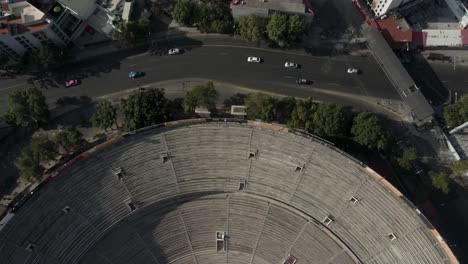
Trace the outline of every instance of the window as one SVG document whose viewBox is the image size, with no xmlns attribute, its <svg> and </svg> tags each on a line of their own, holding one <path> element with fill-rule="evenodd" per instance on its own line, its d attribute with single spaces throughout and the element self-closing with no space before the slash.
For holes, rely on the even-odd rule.
<svg viewBox="0 0 468 264">
<path fill-rule="evenodd" d="M 36 32 L 32 34 L 33 36 L 41 42 L 41 44 L 51 44 L 51 42 L 47 35 L 43 32 L 39 31 L 40 32 Z"/>
<path fill-rule="evenodd" d="M 0 51 L 1 51 L 6 54 L 12 59 L 15 60 L 19 60 L 20 58 L 19 54 L 17 53 L 5 43 L 2 41 L 0 41 Z"/>
<path fill-rule="evenodd" d="M 37 50 L 38 48 L 34 46 L 30 40 L 24 36 L 20 36 L 13 38 L 19 43 L 26 49 L 29 51 L 34 50 L 32 49 Z"/>
</svg>

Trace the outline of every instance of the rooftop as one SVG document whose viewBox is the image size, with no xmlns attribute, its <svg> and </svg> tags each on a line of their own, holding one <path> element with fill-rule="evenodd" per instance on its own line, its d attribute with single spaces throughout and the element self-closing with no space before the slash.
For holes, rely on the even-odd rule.
<svg viewBox="0 0 468 264">
<path fill-rule="evenodd" d="M 382 20 L 375 20 L 384 37 L 386 41 L 390 43 L 407 42 L 412 42 L 413 35 L 412 30 L 404 19 L 395 19 L 390 17 Z"/>
<path fill-rule="evenodd" d="M 459 29 L 452 29 L 448 30 L 440 29 L 426 29 L 422 31 L 427 33 L 426 42 L 426 46 L 461 46 L 462 44 L 462 31 Z"/>
<path fill-rule="evenodd" d="M 13 35 L 40 30 L 41 30 L 49 25 L 45 20 L 45 14 L 41 11 L 27 2 L 26 0 L 22 2 L 14 3 L 8 5 L 8 9 L 9 15 L 0 18 L 0 34 L 8 34 Z M 5 4 L 2 8 L 6 8 Z"/>
</svg>

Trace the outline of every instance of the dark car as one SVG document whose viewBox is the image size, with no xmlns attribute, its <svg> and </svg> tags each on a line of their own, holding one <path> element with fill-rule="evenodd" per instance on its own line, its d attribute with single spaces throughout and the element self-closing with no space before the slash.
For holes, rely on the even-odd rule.
<svg viewBox="0 0 468 264">
<path fill-rule="evenodd" d="M 296 80 L 296 84 L 312 84 L 312 81 L 304 78 L 300 78 Z"/>
</svg>

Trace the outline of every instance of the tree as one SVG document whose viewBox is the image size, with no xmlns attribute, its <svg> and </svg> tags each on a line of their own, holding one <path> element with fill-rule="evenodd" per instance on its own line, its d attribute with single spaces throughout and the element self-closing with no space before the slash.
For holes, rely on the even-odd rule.
<svg viewBox="0 0 468 264">
<path fill-rule="evenodd" d="M 4 53 L 0 53 L 0 70 L 4 71 L 5 72 L 0 72 L 0 77 L 4 76 L 9 77 L 13 76 L 12 70 L 11 72 L 9 68 L 10 67 L 9 62 L 10 64 L 10 58 Z"/>
<path fill-rule="evenodd" d="M 261 39 L 262 39 L 265 34 L 266 31 L 267 19 L 254 15 L 250 15 L 246 16 L 243 16 L 238 19 L 239 27 L 239 32 L 241 36 L 242 37 L 247 40 L 252 41 L 257 41 Z"/>
<path fill-rule="evenodd" d="M 186 112 L 194 112 L 196 107 L 203 107 L 209 110 L 216 109 L 216 101 L 218 97 L 218 93 L 215 88 L 213 82 L 210 81 L 196 86 L 191 90 L 187 92 L 184 98 L 183 106 Z"/>
<path fill-rule="evenodd" d="M 40 180 L 44 169 L 41 165 L 42 162 L 47 162 L 55 159 L 59 153 L 57 151 L 58 146 L 55 142 L 49 139 L 47 135 L 40 135 L 38 136 L 33 136 L 30 143 L 27 147 L 23 148 L 22 152 L 20 156 L 16 162 L 16 166 L 20 173 L 20 175 L 29 181 L 33 181 Z"/>
<path fill-rule="evenodd" d="M 41 175 L 42 177 L 43 168 L 40 164 L 40 162 L 35 158 L 33 153 L 30 148 L 31 147 L 25 147 L 22 151 L 22 152 L 16 163 L 16 167 L 18 168 L 20 175 L 30 182 L 32 182 L 40 179 Z"/>
<path fill-rule="evenodd" d="M 45 44 L 40 47 L 38 51 L 30 51 L 26 52 L 23 56 L 21 65 L 25 70 L 30 71 L 43 71 L 49 67 L 54 66 L 61 65 L 68 60 L 69 60 L 70 56 L 68 49 L 61 48 L 53 44 Z"/>
<path fill-rule="evenodd" d="M 270 122 L 274 120 L 276 116 L 277 99 L 263 93 L 252 93 L 254 94 L 249 94 L 245 102 L 247 114 L 250 119 L 260 119 L 264 121 Z"/>
<path fill-rule="evenodd" d="M 290 96 L 283 98 L 277 102 L 276 107 L 276 120 L 280 123 L 286 123 L 291 119 L 291 115 L 295 108 L 297 103 L 295 98 Z"/>
<path fill-rule="evenodd" d="M 149 24 L 147 21 L 137 22 L 130 21 L 128 22 L 119 24 L 116 29 L 113 30 L 112 35 L 113 39 L 118 41 L 123 47 L 130 47 L 128 48 L 134 47 L 137 43 L 137 41 L 143 38 L 148 35 L 149 31 Z"/>
<path fill-rule="evenodd" d="M 306 30 L 306 24 L 303 18 L 297 15 L 294 15 L 289 17 L 288 22 L 288 35 L 287 33 L 289 43 L 293 43 L 299 41 L 302 37 Z"/>
<path fill-rule="evenodd" d="M 314 103 L 311 97 L 308 97 L 306 100 L 297 102 L 296 106 L 292 112 L 291 117 L 287 125 L 292 128 L 297 128 L 304 129 L 309 132 L 312 132 L 313 128 L 313 117 L 318 107 L 318 104 Z"/>
<path fill-rule="evenodd" d="M 173 11 L 173 16 L 175 20 L 179 25 L 186 26 L 190 26 L 194 23 L 195 13 L 196 4 L 194 2 L 182 0 L 178 0 L 175 5 Z"/>
<path fill-rule="evenodd" d="M 195 12 L 194 18 L 196 24 L 197 22 L 199 30 L 206 32 L 227 33 L 232 31 L 233 27 L 233 19 L 230 8 L 226 1 L 211 1 L 204 4 L 198 4 L 195 9 L 194 14 Z"/>
<path fill-rule="evenodd" d="M 445 107 L 444 112 L 444 118 L 447 124 L 448 125 L 454 127 L 452 126 L 457 126 L 462 124 L 468 121 L 468 95 L 465 95 L 461 97 L 459 101 L 454 104 Z"/>
<path fill-rule="evenodd" d="M 122 99 L 122 104 L 121 108 L 123 113 L 126 127 L 131 130 L 137 129 L 155 124 L 162 123 L 168 119 L 168 105 L 169 103 L 164 94 L 164 89 L 152 88 L 132 93 L 127 99 Z"/>
<path fill-rule="evenodd" d="M 58 148 L 57 144 L 53 141 L 49 139 L 47 135 L 39 135 L 41 136 L 36 136 L 32 137 L 29 147 L 35 160 L 37 160 L 40 162 L 46 162 L 51 160 L 55 160 L 58 154 L 59 154 L 57 150 Z"/>
<path fill-rule="evenodd" d="M 267 28 L 267 34 L 269 39 L 275 42 L 281 47 L 287 47 L 289 46 L 288 35 L 287 37 L 288 31 L 288 17 L 278 12 L 276 12 L 271 15 L 266 28 Z"/>
<path fill-rule="evenodd" d="M 376 115 L 368 112 L 360 112 L 355 118 L 351 129 L 351 133 L 355 142 L 372 150 L 384 150 L 387 146 L 387 138 L 382 127 L 378 118 Z"/>
<path fill-rule="evenodd" d="M 227 108 L 231 107 L 233 105 L 243 105 L 245 104 L 245 100 L 247 97 L 247 95 L 245 94 L 240 93 L 236 93 L 229 98 L 224 100 L 223 105 Z"/>
<path fill-rule="evenodd" d="M 313 126 L 314 124 L 313 132 L 321 136 L 329 136 L 327 137 L 342 136 L 347 134 L 349 119 L 348 120 L 349 115 L 345 112 L 344 108 L 340 107 L 335 104 L 322 103 L 318 105 L 318 106 L 313 116 Z"/>
<path fill-rule="evenodd" d="M 40 122 L 46 122 L 48 118 L 49 114 L 48 106 L 45 101 L 45 97 L 39 89 L 35 88 L 31 88 L 25 91 L 14 91 L 8 95 L 8 103 L 9 109 L 3 118 L 8 124 L 24 125 L 26 124 L 35 123 L 36 125 Z"/>
<path fill-rule="evenodd" d="M 96 111 L 92 117 L 91 120 L 92 125 L 95 127 L 106 130 L 114 125 L 118 127 L 117 122 L 116 124 L 117 114 L 117 107 L 113 106 L 111 102 L 110 102 L 106 100 L 99 102 L 98 107 L 97 105 Z"/>
<path fill-rule="evenodd" d="M 468 160 L 460 160 L 456 162 L 449 165 L 452 171 L 455 176 L 464 176 L 468 171 Z"/>
<path fill-rule="evenodd" d="M 404 169 L 409 170 L 410 170 L 412 166 L 412 162 L 414 162 L 417 158 L 417 153 L 416 148 L 412 147 L 405 149 L 401 157 L 397 159 L 398 163 L 399 166 Z"/>
<path fill-rule="evenodd" d="M 438 172 L 431 171 L 430 170 L 428 174 L 431 180 L 432 184 L 433 187 L 441 191 L 445 194 L 448 194 L 450 190 L 449 185 L 449 177 L 446 173 L 442 172 L 436 173 Z"/>
<path fill-rule="evenodd" d="M 87 146 L 87 141 L 83 138 L 83 134 L 75 128 L 67 128 L 57 133 L 54 139 L 55 139 L 55 143 L 60 146 L 67 152 L 71 152 L 78 151 L 82 149 Z"/>
</svg>

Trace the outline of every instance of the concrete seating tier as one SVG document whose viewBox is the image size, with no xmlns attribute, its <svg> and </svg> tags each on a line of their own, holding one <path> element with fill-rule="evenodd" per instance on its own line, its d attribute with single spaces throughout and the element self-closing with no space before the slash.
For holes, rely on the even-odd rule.
<svg viewBox="0 0 468 264">
<path fill-rule="evenodd" d="M 103 231 L 119 221 L 130 212 L 125 202 L 130 198 L 128 192 L 123 184 L 113 173 L 113 169 L 102 165 L 102 160 L 96 156 L 92 156 L 79 162 L 78 165 L 66 172 L 53 183 L 54 188 L 61 193 L 61 198 L 67 202 L 67 205 L 77 211 L 99 231 Z"/>
<path fill-rule="evenodd" d="M 95 151 L 51 180 L 22 207 L 0 233 L 0 263 L 149 263 L 164 264 L 207 263 L 266 264 L 281 263 L 291 254 L 302 263 L 355 263 L 356 258 L 365 263 L 447 263 L 447 257 L 413 208 L 368 174 L 361 165 L 323 144 L 301 136 L 238 123 L 209 123 L 204 124 L 152 130 L 129 136 L 115 144 Z M 225 231 L 228 235 L 228 252 L 216 252 L 215 231 Z M 243 189 L 239 190 L 241 180 L 248 180 Z M 116 177 L 115 170 L 122 169 L 122 177 Z M 357 198 L 356 202 L 349 201 L 351 197 Z M 390 233 L 397 237 L 391 241 Z M 330 220 L 323 226 L 318 223 Z M 160 155 L 168 155 L 164 161 Z"/>
</svg>

